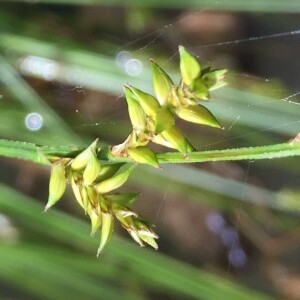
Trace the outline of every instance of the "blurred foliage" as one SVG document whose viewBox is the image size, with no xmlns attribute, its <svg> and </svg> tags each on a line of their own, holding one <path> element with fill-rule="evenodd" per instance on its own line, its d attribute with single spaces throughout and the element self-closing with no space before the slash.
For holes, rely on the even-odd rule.
<svg viewBox="0 0 300 300">
<path fill-rule="evenodd" d="M 152 56 L 177 79 L 177 45 L 182 44 L 215 66 L 232 70 L 228 78 L 230 85 L 213 94 L 213 101 L 207 105 L 227 128 L 224 132 L 182 124 L 194 145 L 200 150 L 205 150 L 264 145 L 289 141 L 299 132 L 299 96 L 288 98 L 299 86 L 299 36 L 295 31 L 298 25 L 299 15 L 282 13 L 300 11 L 299 0 L 286 2 L 261 0 L 249 2 L 228 0 L 212 5 L 206 1 L 144 1 L 145 8 L 135 7 L 136 2 L 104 1 L 89 1 L 107 6 L 88 6 L 86 1 L 55 1 L 69 5 L 53 5 L 54 1 L 27 3 L 3 0 L 0 5 L 0 126 L 1 138 L 34 142 L 38 144 L 85 146 L 99 136 L 101 141 L 111 144 L 121 142 L 130 130 L 125 101 L 121 97 L 121 83 L 126 82 L 152 93 L 150 68 L 147 60 Z M 300 298 L 299 231 L 299 194 L 300 164 L 297 158 L 235 163 L 205 163 L 191 167 L 175 165 L 167 167 L 162 171 L 139 167 L 130 180 L 131 190 L 143 191 L 140 201 L 136 203 L 136 209 L 154 223 L 160 236 L 158 252 L 140 248 L 122 238 L 116 238 L 99 259 L 94 256 L 98 241 L 89 237 L 88 219 L 73 207 L 72 196 L 66 195 L 58 209 L 45 214 L 41 213 L 46 202 L 49 176 L 49 168 L 10 159 L 1 158 L 0 215 L 0 289 L 2 298 L 29 299 L 236 299 Z M 30 131 L 24 124 L 25 117 L 32 112 L 38 112 L 43 117 L 43 127 L 37 131 Z M 285 36 L 251 41 L 250 37 L 274 34 L 286 32 Z M 208 45 L 235 39 L 246 39 L 245 43 L 233 43 L 221 46 Z M 210 9 L 227 10 L 241 10 L 249 13 L 211 12 Z M 277 14 L 251 14 L 250 12 L 277 12 Z"/>
</svg>

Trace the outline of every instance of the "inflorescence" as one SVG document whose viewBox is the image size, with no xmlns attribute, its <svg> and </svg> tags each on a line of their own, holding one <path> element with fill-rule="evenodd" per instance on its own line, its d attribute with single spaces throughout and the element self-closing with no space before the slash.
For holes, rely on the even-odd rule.
<svg viewBox="0 0 300 300">
<path fill-rule="evenodd" d="M 198 61 L 183 47 L 179 46 L 181 79 L 178 85 L 175 85 L 167 73 L 151 59 L 155 97 L 129 85 L 123 85 L 128 107 L 129 116 L 132 124 L 132 131 L 125 141 L 118 145 L 111 147 L 110 154 L 115 157 L 130 157 L 135 163 L 147 164 L 159 168 L 159 163 L 155 153 L 147 147 L 150 142 L 174 149 L 182 153 L 184 157 L 188 160 L 188 153 L 195 150 L 179 128 L 175 125 L 175 116 L 189 122 L 220 128 L 222 127 L 211 112 L 198 102 L 210 100 L 210 91 L 225 86 L 224 76 L 227 70 L 213 70 L 209 67 L 202 69 Z M 52 162 L 52 167 L 49 188 L 49 196 L 45 211 L 55 204 L 64 194 L 67 183 L 71 184 L 76 200 L 90 218 L 91 224 L 91 236 L 100 230 L 100 242 L 97 255 L 99 255 L 112 236 L 115 219 L 119 221 L 122 226 L 141 247 L 147 244 L 156 249 L 158 248 L 156 241 L 158 237 L 150 224 L 128 207 L 138 198 L 139 194 L 135 193 L 115 193 L 115 191 L 125 183 L 136 164 L 128 163 L 102 163 L 97 157 L 98 149 L 96 139 L 90 146 L 74 158 L 60 158 Z"/>
</svg>

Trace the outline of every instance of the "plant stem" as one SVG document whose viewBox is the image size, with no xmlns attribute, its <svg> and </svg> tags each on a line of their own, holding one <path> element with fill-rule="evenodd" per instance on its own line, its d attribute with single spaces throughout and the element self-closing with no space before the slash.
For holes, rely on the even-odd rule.
<svg viewBox="0 0 300 300">
<path fill-rule="evenodd" d="M 174 152 L 170 153 L 161 153 L 157 154 L 159 163 L 195 163 L 200 162 L 223 161 L 250 160 L 266 159 L 281 158 L 293 156 L 300 156 L 300 142 L 296 143 L 286 143 L 264 146 L 239 148 L 233 149 L 219 150 L 199 151 L 190 153 L 188 159 L 185 159 L 181 153 Z M 52 160 L 57 158 L 66 157 L 72 158 L 85 149 L 72 146 L 61 146 L 57 147 L 43 146 L 39 146 L 35 144 L 23 142 L 0 139 L 0 156 L 23 159 L 35 162 L 41 164 L 49 164 L 49 159 Z M 110 156 L 109 146 L 103 146 L 98 153 L 98 159 L 105 160 L 111 162 L 116 161 L 121 162 L 132 162 L 131 158 L 117 157 L 118 158 Z"/>
</svg>

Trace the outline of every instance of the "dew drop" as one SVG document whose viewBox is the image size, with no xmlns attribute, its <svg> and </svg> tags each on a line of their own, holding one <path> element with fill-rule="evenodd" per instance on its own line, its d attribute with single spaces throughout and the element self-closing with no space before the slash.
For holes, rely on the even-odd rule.
<svg viewBox="0 0 300 300">
<path fill-rule="evenodd" d="M 142 71 L 143 66 L 141 61 L 137 59 L 130 59 L 125 65 L 125 71 L 126 71 L 128 75 L 133 76 L 139 76 Z"/>
<path fill-rule="evenodd" d="M 43 125 L 43 119 L 41 115 L 37 113 L 33 112 L 27 115 L 25 119 L 25 124 L 27 128 L 28 129 L 32 131 L 36 131 L 40 130 Z"/>
</svg>

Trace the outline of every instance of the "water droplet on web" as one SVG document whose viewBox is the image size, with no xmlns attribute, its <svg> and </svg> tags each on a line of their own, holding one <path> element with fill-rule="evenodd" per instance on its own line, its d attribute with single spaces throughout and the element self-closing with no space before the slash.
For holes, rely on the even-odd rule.
<svg viewBox="0 0 300 300">
<path fill-rule="evenodd" d="M 133 76 L 139 76 L 142 71 L 143 66 L 141 61 L 137 59 L 130 59 L 125 65 L 125 69 L 128 75 Z"/>
<path fill-rule="evenodd" d="M 52 81 L 53 80 L 57 77 L 59 68 L 58 64 L 54 61 L 42 57 L 30 55 L 22 59 L 20 65 L 20 69 L 23 74 L 30 75 L 38 76 L 48 81 Z"/>
<path fill-rule="evenodd" d="M 43 125 L 43 119 L 41 115 L 37 113 L 33 112 L 28 114 L 25 119 L 25 124 L 27 128 L 28 129 L 32 131 L 36 131 L 40 130 Z"/>
<path fill-rule="evenodd" d="M 127 62 L 131 59 L 132 59 L 132 56 L 130 52 L 126 51 L 120 51 L 116 56 L 116 62 L 120 67 L 124 68 Z"/>
</svg>

